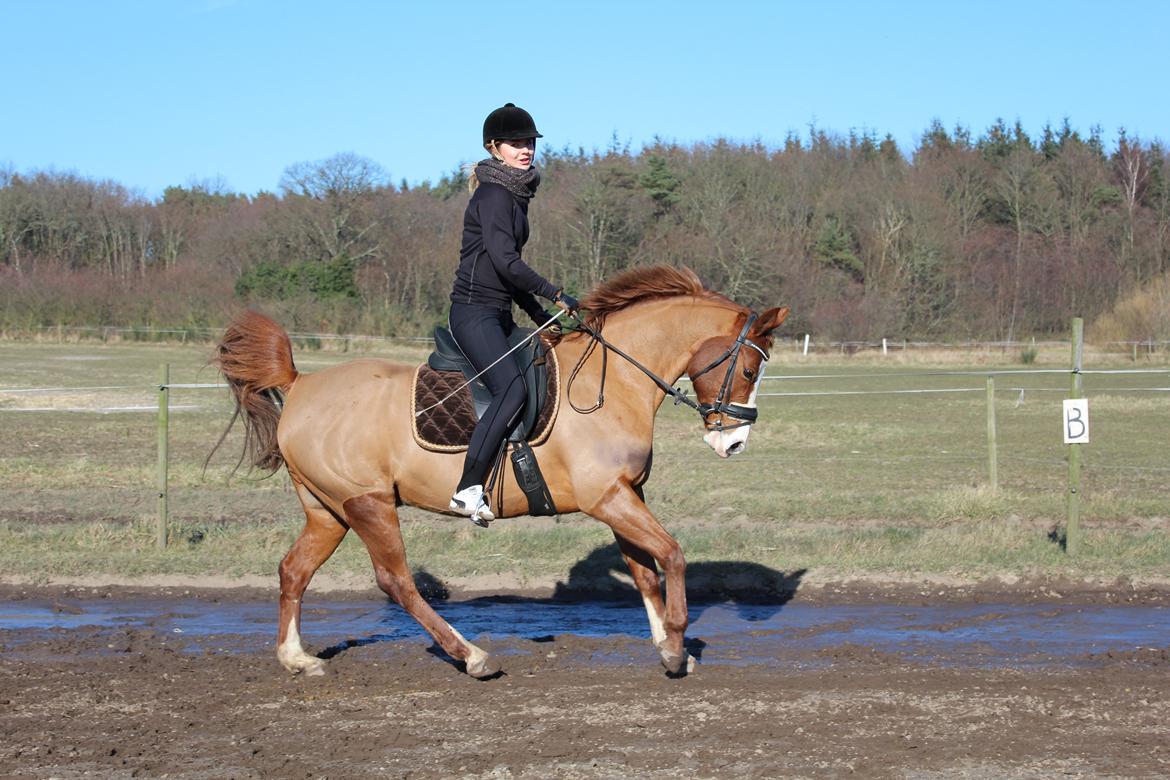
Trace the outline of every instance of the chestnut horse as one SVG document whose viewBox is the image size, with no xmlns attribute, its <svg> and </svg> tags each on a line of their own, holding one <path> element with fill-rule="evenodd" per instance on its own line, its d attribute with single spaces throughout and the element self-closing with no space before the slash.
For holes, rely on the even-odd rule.
<svg viewBox="0 0 1170 780">
<path fill-rule="evenodd" d="M 656 410 L 684 371 L 691 376 L 708 442 L 721 458 L 743 451 L 755 413 L 755 397 L 773 331 L 788 313 L 777 307 L 758 315 L 703 286 L 692 271 L 656 265 L 627 271 L 595 288 L 582 302 L 587 324 L 611 346 L 598 347 L 589 333 L 571 332 L 554 347 L 564 376 L 585 357 L 575 383 L 562 382 L 560 411 L 551 435 L 535 449 L 558 513 L 581 511 L 610 526 L 645 603 L 653 640 L 669 673 L 684 673 L 694 665 L 683 646 L 688 621 L 682 550 L 645 505 L 640 485 L 648 475 Z M 469 675 L 486 678 L 499 670 L 487 653 L 464 638 L 430 607 L 416 589 L 406 557 L 396 508 L 404 503 L 443 514 L 461 472 L 462 454 L 431 452 L 420 447 L 412 437 L 411 397 L 414 366 L 363 358 L 310 374 L 296 372 L 286 331 L 265 316 L 247 311 L 228 327 L 213 360 L 230 384 L 246 429 L 245 450 L 255 465 L 272 470 L 286 466 L 307 518 L 305 528 L 280 564 L 278 659 L 288 671 L 322 675 L 325 661 L 305 652 L 299 635 L 302 597 L 312 577 L 352 527 L 368 549 L 379 587 L 418 621 L 449 656 L 463 662 Z M 527 501 L 508 469 L 503 470 L 503 505 L 496 518 L 527 514 Z M 577 410 L 592 405 L 603 385 L 605 402 L 594 413 L 580 413 L 567 401 L 571 391 Z M 665 604 L 656 565 L 666 574 Z M 602 351 L 626 352 L 602 361 Z"/>
</svg>

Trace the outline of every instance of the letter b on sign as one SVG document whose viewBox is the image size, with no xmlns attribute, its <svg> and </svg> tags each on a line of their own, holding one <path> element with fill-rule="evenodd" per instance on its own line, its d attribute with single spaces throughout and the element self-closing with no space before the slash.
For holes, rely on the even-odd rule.
<svg viewBox="0 0 1170 780">
<path fill-rule="evenodd" d="M 1063 401 L 1064 423 L 1064 444 L 1088 444 L 1089 437 L 1088 400 L 1083 398 L 1078 399 L 1067 399 Z"/>
</svg>

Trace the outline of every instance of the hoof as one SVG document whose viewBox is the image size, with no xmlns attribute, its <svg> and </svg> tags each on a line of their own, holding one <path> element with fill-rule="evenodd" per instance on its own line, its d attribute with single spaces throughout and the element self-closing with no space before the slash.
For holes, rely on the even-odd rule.
<svg viewBox="0 0 1170 780">
<path fill-rule="evenodd" d="M 306 654 L 302 654 L 301 657 L 291 658 L 281 657 L 279 660 L 282 666 L 289 672 L 294 675 L 301 675 L 310 677 L 323 676 L 326 674 L 326 661 Z"/>
<path fill-rule="evenodd" d="M 682 676 L 693 673 L 696 667 L 696 659 L 691 655 L 685 651 L 679 652 L 675 652 L 659 647 L 662 663 L 668 674 L 675 676 Z"/>
<path fill-rule="evenodd" d="M 480 679 L 491 677 L 499 673 L 500 668 L 497 662 L 489 655 L 485 655 L 477 660 L 467 662 L 466 667 L 466 673 L 475 678 Z"/>
<path fill-rule="evenodd" d="M 668 673 L 673 675 L 684 674 L 690 671 L 693 664 L 693 659 L 691 659 L 692 664 L 688 664 L 689 654 L 682 652 L 675 652 L 663 649 L 660 652 L 662 664 Z"/>
<path fill-rule="evenodd" d="M 300 675 L 310 677 L 324 676 L 326 673 L 326 662 L 319 659 L 314 659 L 311 661 L 299 661 L 294 664 L 290 664 L 286 665 L 286 669 L 294 675 Z"/>
</svg>

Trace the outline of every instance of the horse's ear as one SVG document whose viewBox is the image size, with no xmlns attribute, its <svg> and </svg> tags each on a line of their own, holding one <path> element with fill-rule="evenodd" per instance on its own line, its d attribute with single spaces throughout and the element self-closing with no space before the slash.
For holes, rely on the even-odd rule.
<svg viewBox="0 0 1170 780">
<path fill-rule="evenodd" d="M 754 336 L 767 336 L 785 320 L 789 313 L 789 307 L 778 307 L 769 309 L 759 316 L 754 323 L 749 335 Z"/>
</svg>

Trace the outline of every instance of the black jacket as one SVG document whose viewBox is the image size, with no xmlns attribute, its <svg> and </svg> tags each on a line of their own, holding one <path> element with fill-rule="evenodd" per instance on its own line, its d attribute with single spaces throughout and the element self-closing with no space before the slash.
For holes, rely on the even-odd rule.
<svg viewBox="0 0 1170 780">
<path fill-rule="evenodd" d="M 482 183 L 474 192 L 465 212 L 461 254 L 451 299 L 455 303 L 488 306 L 510 310 L 513 300 L 535 321 L 542 325 L 545 320 L 544 311 L 533 295 L 538 295 L 551 300 L 559 290 L 522 260 L 521 251 L 529 236 L 526 200 L 515 197 L 502 186 L 494 183 Z"/>
</svg>

